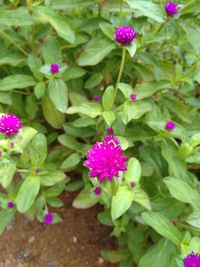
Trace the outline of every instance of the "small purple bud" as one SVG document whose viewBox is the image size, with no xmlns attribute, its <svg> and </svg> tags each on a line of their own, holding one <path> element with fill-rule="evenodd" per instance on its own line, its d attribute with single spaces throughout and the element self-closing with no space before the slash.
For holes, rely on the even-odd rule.
<svg viewBox="0 0 200 267">
<path fill-rule="evenodd" d="M 166 122 L 165 127 L 168 131 L 172 131 L 176 126 L 176 124 L 172 121 L 170 120 Z"/>
<path fill-rule="evenodd" d="M 173 16 L 177 14 L 178 12 L 178 7 L 176 3 L 174 2 L 167 2 L 164 6 L 164 8 L 168 16 Z"/>
<path fill-rule="evenodd" d="M 52 213 L 48 213 L 44 216 L 43 220 L 44 224 L 48 225 L 51 224 L 52 224 L 52 223 L 54 219 L 54 215 Z"/>
<path fill-rule="evenodd" d="M 106 131 L 108 135 L 112 135 L 113 133 L 113 129 L 111 128 L 107 128 Z"/>
<path fill-rule="evenodd" d="M 11 209 L 14 208 L 15 205 L 14 202 L 11 201 L 7 203 L 7 208 Z"/>
<path fill-rule="evenodd" d="M 93 95 L 93 100 L 97 102 L 99 102 L 101 98 L 100 97 L 99 95 L 95 95 L 94 97 Z"/>
<path fill-rule="evenodd" d="M 38 174 L 40 171 L 40 169 L 38 168 L 35 169 L 35 174 Z"/>
<path fill-rule="evenodd" d="M 132 181 L 130 185 L 132 189 L 135 187 L 135 183 L 133 182 Z"/>
<path fill-rule="evenodd" d="M 53 73 L 54 74 L 59 72 L 59 65 L 57 64 L 51 64 L 50 69 L 51 73 Z"/>
<path fill-rule="evenodd" d="M 200 254 L 190 253 L 192 254 L 188 254 L 184 260 L 183 259 L 184 267 L 199 267 L 200 265 Z"/>
<path fill-rule="evenodd" d="M 130 98 L 132 102 L 136 101 L 137 97 L 137 95 L 136 94 L 132 94 L 131 93 Z"/>
<path fill-rule="evenodd" d="M 10 148 L 14 148 L 14 142 L 11 141 L 10 144 Z"/>
<path fill-rule="evenodd" d="M 114 37 L 117 43 L 124 45 L 129 45 L 136 37 L 137 39 L 137 34 L 134 29 L 128 26 L 122 26 L 117 28 L 114 34 Z"/>
<path fill-rule="evenodd" d="M 101 193 L 101 189 L 98 187 L 97 186 L 94 190 L 94 192 L 96 195 L 100 195 Z"/>
</svg>

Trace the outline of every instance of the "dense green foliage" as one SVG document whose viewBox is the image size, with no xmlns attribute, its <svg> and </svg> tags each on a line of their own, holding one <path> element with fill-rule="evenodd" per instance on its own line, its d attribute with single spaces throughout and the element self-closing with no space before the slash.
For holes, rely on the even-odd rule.
<svg viewBox="0 0 200 267">
<path fill-rule="evenodd" d="M 113 235 L 118 238 L 119 251 L 102 251 L 102 255 L 108 260 L 114 263 L 121 262 L 119 267 L 131 267 L 135 262 L 140 267 L 183 267 L 182 259 L 190 252 L 200 253 L 200 185 L 198 178 L 200 167 L 200 6 L 199 0 L 177 1 L 180 11 L 175 17 L 167 17 L 163 7 L 165 0 L 124 0 L 121 15 L 124 25 L 133 26 L 139 37 L 124 48 L 115 42 L 113 36 L 116 27 L 120 26 L 120 1 L 86 0 L 29 0 L 25 1 L 15 0 L 6 1 L 0 0 L 0 113 L 16 113 L 23 121 L 25 126 L 19 134 L 10 139 L 0 136 L 0 180 L 3 190 L 0 196 L 0 231 L 1 233 L 16 211 L 27 214 L 30 218 L 37 217 L 41 222 L 49 206 L 60 208 L 63 204 L 59 197 L 64 190 L 73 191 L 81 189 L 73 204 L 75 208 L 87 208 L 99 202 L 106 208 L 97 216 L 101 223 L 113 227 Z M 128 171 L 119 179 L 99 185 L 98 179 L 88 178 L 88 169 L 82 166 L 88 149 L 97 141 L 102 141 L 108 127 L 112 128 L 128 158 Z M 164 124 L 169 120 L 173 120 L 177 127 L 172 131 L 167 131 Z M 65 174 L 72 171 L 83 179 L 69 182 L 69 177 Z M 118 76 L 123 50 L 126 55 L 122 76 Z M 60 71 L 54 75 L 50 71 L 50 66 L 53 62 L 60 65 Z M 7 201 L 12 201 L 17 204 L 14 209 L 7 209 Z M 94 188 L 101 186 L 102 193 L 98 196 L 93 193 Z M 136 101 L 130 102 L 131 93 L 138 95 Z M 101 96 L 101 101 L 96 103 L 93 99 L 95 95 Z M 61 221 L 59 216 L 55 214 L 55 222 Z M 12 149 L 10 145 L 11 141 L 15 144 Z M 134 189 L 129 185 L 134 182 Z"/>
</svg>

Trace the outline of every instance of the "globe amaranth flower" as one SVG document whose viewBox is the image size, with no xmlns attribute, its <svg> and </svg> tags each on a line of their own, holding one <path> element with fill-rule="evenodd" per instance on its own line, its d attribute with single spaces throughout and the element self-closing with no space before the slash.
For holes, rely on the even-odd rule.
<svg viewBox="0 0 200 267">
<path fill-rule="evenodd" d="M 93 100 L 97 102 L 99 102 L 101 98 L 99 95 L 95 95 L 94 97 L 93 95 Z"/>
<path fill-rule="evenodd" d="M 15 205 L 14 202 L 10 201 L 7 203 L 7 208 L 11 209 L 14 208 Z"/>
<path fill-rule="evenodd" d="M 184 260 L 183 259 L 184 267 L 200 267 L 200 254 L 190 253 L 192 254 L 188 254 Z"/>
<path fill-rule="evenodd" d="M 52 213 L 48 213 L 44 216 L 43 221 L 46 225 L 52 224 L 52 223 L 54 219 L 54 215 Z"/>
<path fill-rule="evenodd" d="M 94 192 L 96 195 L 100 195 L 101 193 L 101 189 L 98 187 L 97 186 L 94 190 Z"/>
<path fill-rule="evenodd" d="M 128 26 L 122 26 L 117 28 L 114 34 L 114 37 L 117 43 L 124 45 L 128 45 L 129 44 L 136 38 L 137 38 L 137 34 L 134 29 Z"/>
<path fill-rule="evenodd" d="M 57 64 L 51 64 L 50 69 L 51 73 L 53 73 L 54 74 L 59 72 L 59 65 Z"/>
<path fill-rule="evenodd" d="M 132 102 L 136 101 L 137 97 L 137 95 L 136 94 L 132 94 L 130 95 L 130 99 Z"/>
<path fill-rule="evenodd" d="M 165 127 L 168 131 L 172 131 L 176 126 L 176 124 L 172 121 L 170 120 L 166 122 Z"/>
<path fill-rule="evenodd" d="M 2 115 L 0 118 L 0 133 L 5 134 L 8 136 L 10 136 L 15 134 L 19 132 L 19 131 L 22 127 L 22 121 L 16 115 L 10 114 L 5 114 L 7 115 Z"/>
<path fill-rule="evenodd" d="M 176 3 L 174 2 L 167 2 L 164 7 L 166 12 L 168 16 L 173 16 L 177 14 L 178 12 L 178 7 Z"/>
<path fill-rule="evenodd" d="M 87 159 L 84 163 L 85 166 L 90 169 L 89 174 L 90 178 L 92 178 L 97 177 L 101 184 L 103 179 L 107 179 L 111 181 L 112 181 L 113 177 L 119 177 L 119 172 L 122 171 L 126 171 L 127 169 L 125 165 L 125 162 L 129 159 L 125 157 L 123 157 L 123 150 L 122 150 L 118 139 L 114 136 L 108 136 L 106 137 L 105 137 L 102 143 L 98 142 L 96 142 L 92 148 L 88 150 L 87 155 Z"/>
</svg>

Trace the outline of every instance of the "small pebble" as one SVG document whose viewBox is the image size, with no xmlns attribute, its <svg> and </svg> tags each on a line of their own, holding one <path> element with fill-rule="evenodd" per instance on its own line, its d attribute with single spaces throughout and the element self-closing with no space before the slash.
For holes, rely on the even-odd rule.
<svg viewBox="0 0 200 267">
<path fill-rule="evenodd" d="M 98 258 L 98 263 L 101 264 L 103 264 L 104 263 L 104 259 L 101 257 Z"/>
<path fill-rule="evenodd" d="M 9 232 L 10 229 L 11 231 L 13 227 L 12 224 L 8 224 L 6 228 Z"/>
<path fill-rule="evenodd" d="M 25 249 L 23 253 L 23 255 L 26 259 L 28 257 L 30 253 L 28 249 Z"/>
<path fill-rule="evenodd" d="M 48 263 L 48 267 L 57 267 L 58 266 L 58 262 L 56 260 L 52 260 L 52 261 Z"/>
<path fill-rule="evenodd" d="M 29 244 L 34 242 L 35 241 L 35 237 L 33 236 L 31 236 L 28 240 L 28 242 Z"/>
<path fill-rule="evenodd" d="M 73 242 L 76 243 L 77 243 L 77 237 L 75 236 L 73 236 Z"/>
</svg>

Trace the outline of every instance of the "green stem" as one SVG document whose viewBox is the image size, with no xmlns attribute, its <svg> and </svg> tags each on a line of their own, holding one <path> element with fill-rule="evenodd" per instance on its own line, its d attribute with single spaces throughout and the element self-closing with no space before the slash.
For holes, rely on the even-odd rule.
<svg viewBox="0 0 200 267">
<path fill-rule="evenodd" d="M 123 0 L 120 0 L 120 25 L 124 24 L 123 23 Z"/>
<path fill-rule="evenodd" d="M 114 102 L 117 95 L 118 86 L 121 79 L 121 78 L 123 71 L 125 63 L 126 54 L 126 50 L 123 46 L 122 51 L 122 57 L 119 71 L 117 81 L 115 87 L 114 99 L 113 103 Z"/>
<path fill-rule="evenodd" d="M 4 38 L 5 38 L 18 48 L 19 50 L 27 56 L 28 56 L 28 54 L 24 49 L 20 47 L 21 46 L 17 44 L 14 40 L 10 38 L 10 36 L 6 34 L 3 30 L 0 30 L 0 35 L 4 36 Z"/>
<path fill-rule="evenodd" d="M 180 227 L 191 231 L 196 233 L 200 233 L 200 229 L 196 228 L 193 227 L 182 223 L 176 222 L 176 225 Z"/>
</svg>

